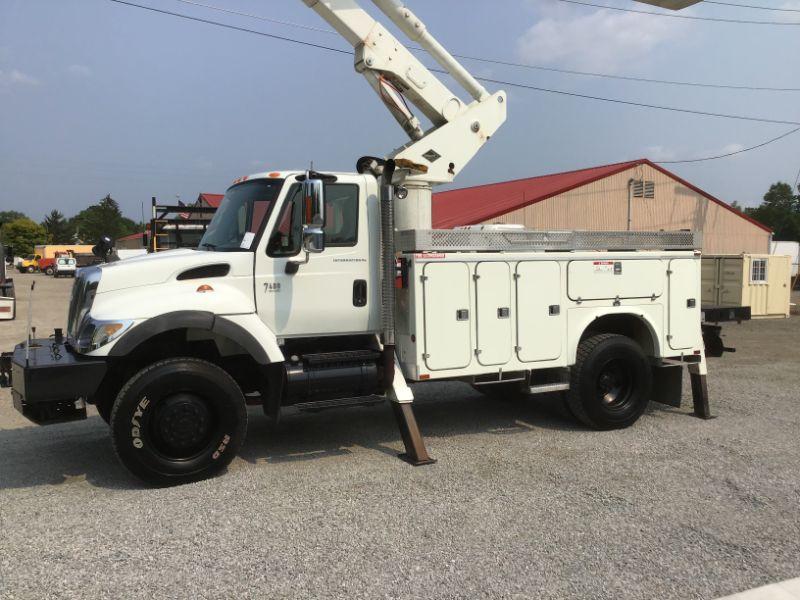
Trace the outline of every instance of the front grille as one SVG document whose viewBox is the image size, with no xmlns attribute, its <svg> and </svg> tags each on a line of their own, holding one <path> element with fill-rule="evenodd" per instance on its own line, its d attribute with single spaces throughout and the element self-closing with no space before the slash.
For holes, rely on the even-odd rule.
<svg viewBox="0 0 800 600">
<path fill-rule="evenodd" d="M 78 336 L 81 323 L 91 308 L 100 278 L 101 272 L 100 268 L 96 267 L 89 267 L 80 270 L 75 280 L 72 291 L 68 313 L 67 328 L 67 333 L 69 338 L 74 340 Z"/>
</svg>

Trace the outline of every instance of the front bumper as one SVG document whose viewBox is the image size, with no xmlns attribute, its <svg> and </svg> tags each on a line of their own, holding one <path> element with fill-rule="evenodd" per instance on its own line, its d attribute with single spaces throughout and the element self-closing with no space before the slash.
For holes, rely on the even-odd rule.
<svg viewBox="0 0 800 600">
<path fill-rule="evenodd" d="M 86 398 L 93 395 L 100 386 L 107 369 L 105 359 L 96 357 L 85 357 L 77 354 L 64 342 L 51 339 L 37 339 L 31 341 L 27 360 L 25 343 L 18 344 L 12 352 L 0 355 L 0 386 L 12 388 L 12 397 L 15 408 L 34 423 L 43 425 L 82 419 L 86 418 Z"/>
</svg>

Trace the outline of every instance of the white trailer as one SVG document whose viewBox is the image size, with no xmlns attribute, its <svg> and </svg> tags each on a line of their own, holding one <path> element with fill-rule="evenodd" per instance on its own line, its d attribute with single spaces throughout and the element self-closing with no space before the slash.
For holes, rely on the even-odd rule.
<svg viewBox="0 0 800 600">
<path fill-rule="evenodd" d="M 389 401 L 397 420 L 409 463 L 419 465 L 432 463 L 414 417 L 411 384 L 435 380 L 463 380 L 492 395 L 562 392 L 569 409 L 583 424 L 596 429 L 627 427 L 642 415 L 651 399 L 679 405 L 683 367 L 691 371 L 695 414 L 709 418 L 704 344 L 700 308 L 700 239 L 692 232 L 544 232 L 510 228 L 430 229 L 431 185 L 451 181 L 506 120 L 506 95 L 501 91 L 490 94 L 434 40 L 417 16 L 394 0 L 372 0 L 401 30 L 431 54 L 473 98 L 467 103 L 449 90 L 385 28 L 351 0 L 304 0 L 354 46 L 356 71 L 363 74 L 411 139 L 386 157 L 362 157 L 355 173 L 275 171 L 242 177 L 232 184 L 197 248 L 168 251 L 80 270 L 73 289 L 66 332 L 57 329 L 49 339 L 26 341 L 0 360 L 0 379 L 11 385 L 16 408 L 40 424 L 85 418 L 89 402 L 109 424 L 118 458 L 131 472 L 150 483 L 171 484 L 212 476 L 230 463 L 243 442 L 247 426 L 246 403 L 259 403 L 268 417 L 277 420 L 283 406 L 312 410 Z M 406 106 L 406 98 L 432 123 L 426 130 Z M 715 328 L 707 330 L 716 350 L 722 347 Z"/>
<path fill-rule="evenodd" d="M 2 240 L 2 223 L 0 223 L 0 320 L 13 320 L 16 315 L 16 305 L 14 284 L 13 279 L 7 277 L 7 268 L 14 265 L 7 264 L 7 260 L 13 261 L 13 249 L 5 246 Z"/>
</svg>

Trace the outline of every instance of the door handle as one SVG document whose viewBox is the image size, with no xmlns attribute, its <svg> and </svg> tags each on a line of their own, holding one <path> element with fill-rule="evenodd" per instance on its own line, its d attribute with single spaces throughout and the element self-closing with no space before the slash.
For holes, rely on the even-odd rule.
<svg viewBox="0 0 800 600">
<path fill-rule="evenodd" d="M 366 306 L 367 302 L 367 280 L 359 279 L 353 281 L 353 306 L 358 307 Z"/>
</svg>

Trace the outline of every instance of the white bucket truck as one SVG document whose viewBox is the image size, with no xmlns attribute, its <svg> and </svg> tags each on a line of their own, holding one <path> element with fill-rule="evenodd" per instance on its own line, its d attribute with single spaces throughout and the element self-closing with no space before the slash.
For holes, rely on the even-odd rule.
<svg viewBox="0 0 800 600">
<path fill-rule="evenodd" d="M 400 29 L 421 46 L 472 96 L 467 103 L 448 89 L 387 30 L 352 0 L 304 0 L 354 46 L 356 70 L 365 76 L 411 139 L 386 158 L 363 157 L 354 173 L 277 171 L 246 176 L 233 183 L 197 249 L 182 249 L 81 269 L 74 285 L 66 330 L 45 339 L 30 339 L 4 355 L 1 370 L 19 411 L 41 424 L 86 418 L 86 403 L 92 403 L 109 425 L 118 457 L 131 472 L 150 483 L 169 484 L 209 477 L 229 464 L 245 440 L 248 403 L 259 403 L 272 419 L 286 406 L 317 409 L 389 400 L 400 427 L 408 461 L 416 465 L 432 463 L 414 418 L 411 382 L 464 380 L 487 392 L 509 394 L 563 393 L 569 409 L 583 424 L 600 430 L 630 426 L 642 415 L 650 399 L 679 403 L 682 366 L 691 367 L 696 414 L 708 417 L 700 304 L 700 240 L 691 232 L 546 232 L 507 228 L 431 230 L 431 185 L 451 181 L 506 120 L 506 94 L 487 92 L 429 33 L 413 13 L 393 0 L 372 0 Z M 406 106 L 406 98 L 432 123 L 426 130 Z"/>
</svg>

